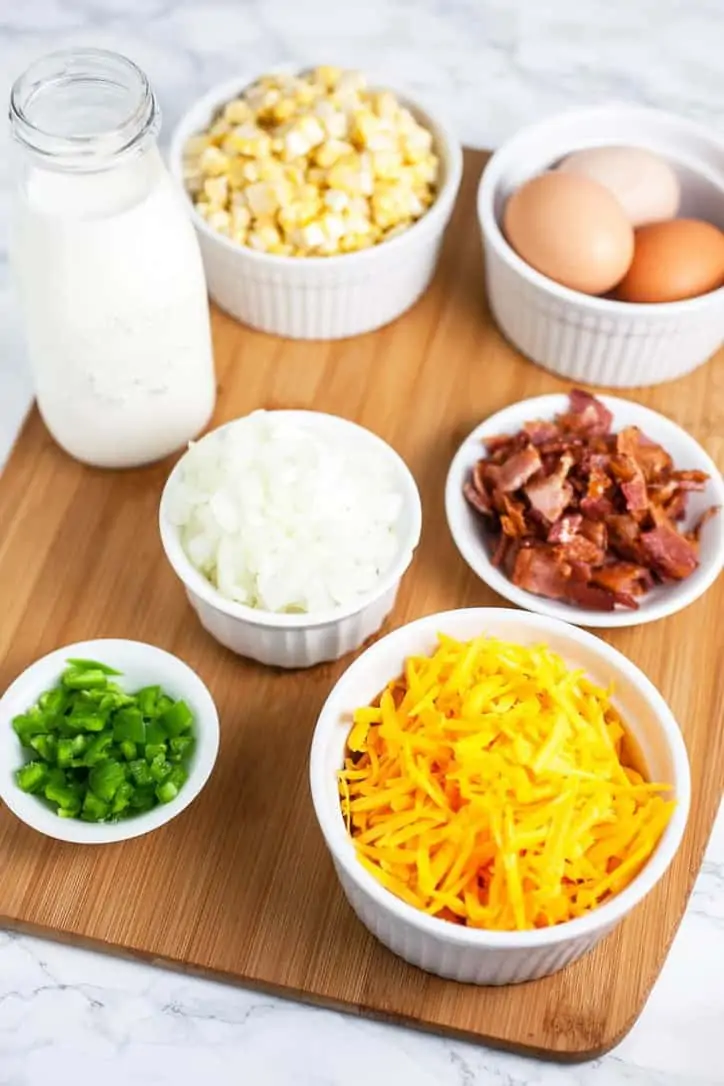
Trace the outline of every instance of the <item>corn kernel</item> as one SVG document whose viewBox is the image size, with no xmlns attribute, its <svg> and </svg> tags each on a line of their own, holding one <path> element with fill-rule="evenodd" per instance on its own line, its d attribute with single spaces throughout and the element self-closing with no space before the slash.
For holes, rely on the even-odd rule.
<svg viewBox="0 0 724 1086">
<path fill-rule="evenodd" d="M 248 243 L 250 247 L 260 251 L 269 251 L 272 247 L 280 245 L 282 241 L 281 237 L 276 227 L 269 223 L 263 223 L 256 226 L 248 234 Z"/>
<path fill-rule="evenodd" d="M 190 138 L 184 149 L 183 177 L 198 211 L 215 230 L 257 250 L 285 256 L 325 256 L 356 251 L 398 236 L 433 204 L 440 170 L 431 135 L 390 91 L 370 91 L 362 74 L 322 65 L 298 76 L 267 75 L 225 105 L 208 130 Z"/>
<path fill-rule="evenodd" d="M 226 176 L 208 177 L 203 184 L 203 189 L 206 199 L 211 207 L 220 209 L 224 209 L 226 203 L 228 190 L 228 181 Z"/>
<path fill-rule="evenodd" d="M 224 234 L 228 234 L 230 230 L 230 216 L 228 212 L 224 210 L 213 209 L 206 215 L 206 221 L 210 227 L 219 233 Z"/>
<path fill-rule="evenodd" d="M 208 131 L 208 135 L 211 141 L 215 143 L 220 143 L 223 138 L 227 135 L 230 130 L 230 124 L 222 117 L 214 122 Z"/>
<path fill-rule="evenodd" d="M 254 215 L 258 217 L 267 216 L 275 214 L 279 207 L 279 201 L 272 185 L 267 182 L 262 181 L 249 185 L 246 189 L 246 196 L 249 208 Z"/>
<path fill-rule="evenodd" d="M 211 145 L 211 141 L 208 135 L 194 135 L 187 140 L 183 149 L 183 155 L 185 159 L 191 159 L 198 158 L 206 148 Z"/>
<path fill-rule="evenodd" d="M 208 176 L 220 176 L 228 171 L 229 163 L 229 157 L 215 146 L 208 146 L 202 153 L 199 159 L 199 165 L 202 172 Z"/>
<path fill-rule="evenodd" d="M 258 158 L 266 158 L 271 152 L 271 137 L 265 132 L 252 120 L 235 127 L 229 134 L 226 144 L 234 151 L 247 156 Z"/>
<path fill-rule="evenodd" d="M 335 88 L 339 81 L 342 75 L 342 71 L 338 66 L 322 65 L 314 69 L 311 74 L 313 79 L 322 84 L 325 89 L 329 90 Z"/>
<path fill-rule="evenodd" d="M 223 118 L 230 125 L 239 125 L 253 118 L 252 110 L 248 102 L 241 98 L 236 98 L 231 101 L 224 107 L 223 114 Z"/>
<path fill-rule="evenodd" d="M 239 233 L 246 233 L 251 224 L 252 216 L 248 207 L 244 206 L 235 206 L 231 208 L 230 217 L 230 227 L 233 235 L 235 236 Z"/>
<path fill-rule="evenodd" d="M 312 156 L 317 165 L 325 169 L 329 168 L 342 157 L 354 154 L 354 148 L 349 142 L 333 138 L 329 138 L 316 147 Z"/>
</svg>

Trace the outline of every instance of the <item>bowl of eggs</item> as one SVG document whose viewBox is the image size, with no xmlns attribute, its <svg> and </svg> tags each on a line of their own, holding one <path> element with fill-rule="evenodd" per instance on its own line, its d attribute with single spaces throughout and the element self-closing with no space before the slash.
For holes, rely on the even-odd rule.
<svg viewBox="0 0 724 1086">
<path fill-rule="evenodd" d="M 485 255 L 487 290 L 492 312 L 502 332 L 522 353 L 548 369 L 576 382 L 622 387 L 653 385 L 685 375 L 708 359 L 724 340 L 724 144 L 697 124 L 660 111 L 616 105 L 567 112 L 526 129 L 504 144 L 493 156 L 482 177 L 477 201 Z"/>
<path fill-rule="evenodd" d="M 367 332 L 387 324 L 409 308 L 426 289 L 435 270 L 443 234 L 453 208 L 462 172 L 462 150 L 447 125 L 425 108 L 387 88 L 369 84 L 361 73 L 324 66 L 297 73 L 279 72 L 261 77 L 251 83 L 241 77 L 213 88 L 188 111 L 175 130 L 170 147 L 170 169 L 186 191 L 200 243 L 210 295 L 223 310 L 252 327 L 292 338 L 337 339 Z"/>
</svg>

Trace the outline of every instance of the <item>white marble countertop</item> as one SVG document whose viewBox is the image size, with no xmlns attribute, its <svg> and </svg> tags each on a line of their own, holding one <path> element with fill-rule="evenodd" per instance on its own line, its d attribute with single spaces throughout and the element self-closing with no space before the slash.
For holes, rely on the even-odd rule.
<svg viewBox="0 0 724 1086">
<path fill-rule="evenodd" d="M 185 1086 L 208 1078 L 218 1086 L 247 1083 L 257 1086 L 472 1086 L 724 1086 L 724 817 L 720 815 L 691 902 L 662 974 L 637 1025 L 613 1053 L 589 1065 L 559 1067 L 284 1002 L 243 991 L 0 931 L 0 1086 L 101 1082 L 106 1086 Z M 328 61 L 389 72 L 391 81 L 422 91 L 450 114 L 467 144 L 493 147 L 521 124 L 571 104 L 622 98 L 668 108 L 724 127 L 724 70 L 721 63 L 724 7 L 719 0 L 522 0 L 367 0 L 344 4 L 326 0 L 36 0 L 15 4 L 5 0 L 0 9 L 0 72 L 4 91 L 27 62 L 44 52 L 72 44 L 92 44 L 127 52 L 148 72 L 162 102 L 167 132 L 183 108 L 211 83 L 242 70 L 251 74 L 280 63 Z M 32 394 L 10 287 L 6 256 L 10 178 L 7 158 L 0 143 L 0 464 L 11 445 Z"/>
</svg>

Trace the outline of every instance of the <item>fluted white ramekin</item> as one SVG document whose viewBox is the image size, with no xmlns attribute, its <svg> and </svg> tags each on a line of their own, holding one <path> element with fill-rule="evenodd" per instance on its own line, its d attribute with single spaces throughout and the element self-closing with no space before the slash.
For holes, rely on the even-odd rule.
<svg viewBox="0 0 724 1086">
<path fill-rule="evenodd" d="M 168 516 L 169 496 L 183 472 L 183 457 L 178 461 L 168 479 L 161 498 L 159 517 L 161 540 L 167 559 L 184 586 L 189 600 L 203 626 L 218 642 L 235 652 L 265 664 L 286 668 L 303 668 L 338 658 L 360 647 L 367 638 L 377 632 L 394 606 L 401 579 L 411 562 L 420 537 L 422 513 L 419 492 L 413 476 L 402 458 L 382 439 L 370 431 L 346 419 L 316 411 L 291 410 L 274 412 L 313 429 L 321 435 L 328 433 L 345 442 L 385 457 L 393 480 L 403 500 L 397 526 L 398 548 L 396 559 L 369 592 L 358 597 L 353 603 L 336 609 L 311 614 L 288 614 L 259 610 L 225 598 L 192 564 L 182 547 L 178 529 Z M 218 429 L 204 436 L 200 441 L 213 440 Z"/>
<path fill-rule="evenodd" d="M 724 142 L 700 125 L 664 112 L 637 107 L 611 106 L 565 112 L 519 132 L 493 155 L 482 176 L 478 196 L 478 211 L 485 255 L 487 292 L 491 311 L 502 332 L 523 354 L 552 371 L 575 382 L 614 387 L 648 386 L 683 376 L 707 360 L 724 341 L 724 289 L 682 302 L 642 305 L 588 296 L 561 286 L 530 267 L 510 248 L 499 226 L 507 197 L 523 182 L 549 168 L 573 150 L 600 145 L 628 145 L 651 149 L 674 165 L 682 185 L 681 216 L 703 218 L 724 229 Z"/>
<path fill-rule="evenodd" d="M 500 985 L 533 980 L 554 972 L 585 954 L 641 901 L 664 875 L 680 844 L 686 824 L 690 800 L 690 775 L 686 749 L 678 725 L 660 693 L 635 665 L 601 639 L 561 621 L 510 609 L 466 609 L 428 616 L 392 632 L 363 653 L 338 680 L 322 710 L 314 732 L 310 763 L 311 792 L 316 815 L 344 892 L 360 920 L 388 948 L 412 964 L 446 978 L 483 985 Z M 483 634 L 526 645 L 544 642 L 573 668 L 582 668 L 598 685 L 614 684 L 614 700 L 638 746 L 651 778 L 671 783 L 677 806 L 656 850 L 644 868 L 622 893 L 581 918 L 553 927 L 524 932 L 495 932 L 465 928 L 421 913 L 385 889 L 357 860 L 354 845 L 346 830 L 340 806 L 337 773 L 342 765 L 354 709 L 372 702 L 391 679 L 402 673 L 406 657 L 432 652 L 439 632 L 464 640 Z"/>
<path fill-rule="evenodd" d="M 441 160 L 443 182 L 434 204 L 410 229 L 397 238 L 362 251 L 337 256 L 299 258 L 265 254 L 240 245 L 212 230 L 190 203 L 190 211 L 199 238 L 210 296 L 221 308 L 240 321 L 263 331 L 298 339 L 337 339 L 368 332 L 387 324 L 411 307 L 426 289 L 434 273 L 443 236 L 453 208 L 462 173 L 462 151 L 449 126 L 428 110 L 400 93 L 399 97 L 433 133 L 435 149 Z M 251 81 L 247 78 L 237 78 L 214 87 L 189 109 L 173 133 L 169 155 L 170 171 L 182 185 L 182 149 L 190 136 L 207 128 L 220 107 L 243 91 Z"/>
</svg>

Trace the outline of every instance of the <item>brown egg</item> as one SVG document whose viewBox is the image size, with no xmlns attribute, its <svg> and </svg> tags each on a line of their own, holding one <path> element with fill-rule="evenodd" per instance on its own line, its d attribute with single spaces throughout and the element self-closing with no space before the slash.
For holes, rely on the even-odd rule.
<svg viewBox="0 0 724 1086">
<path fill-rule="evenodd" d="M 538 271 L 566 287 L 589 294 L 602 294 L 612 289 L 626 273 L 633 257 L 634 231 L 620 203 L 604 186 L 586 177 L 562 172 L 547 172 L 524 183 L 508 200 L 503 214 L 503 229 L 508 242 L 521 258 Z"/>
<path fill-rule="evenodd" d="M 678 301 L 699 296 L 724 285 L 724 233 L 710 223 L 692 219 L 677 219 L 648 225 L 636 230 L 634 256 L 629 270 L 615 291 L 615 297 L 620 300 L 636 303 L 657 303 Z"/>
</svg>

